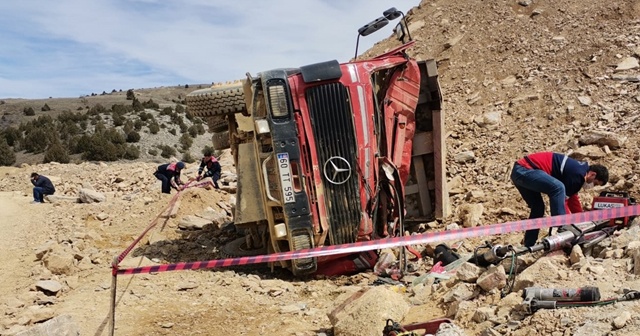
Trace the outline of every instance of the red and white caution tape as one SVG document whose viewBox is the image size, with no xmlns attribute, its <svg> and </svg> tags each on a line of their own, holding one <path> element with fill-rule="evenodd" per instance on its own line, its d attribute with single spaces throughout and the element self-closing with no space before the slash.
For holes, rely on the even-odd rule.
<svg viewBox="0 0 640 336">
<path fill-rule="evenodd" d="M 207 268 L 216 268 L 296 259 L 356 253 L 365 251 L 419 244 L 423 244 L 468 238 L 495 235 L 528 230 L 560 226 L 579 223 L 640 215 L 640 205 L 629 206 L 603 210 L 591 211 L 574 214 L 515 221 L 497 224 L 437 232 L 427 232 L 422 234 L 344 244 L 265 255 L 204 261 L 190 262 L 123 269 L 119 269 L 114 265 L 114 274 L 135 274 L 181 270 L 191 270 Z"/>
</svg>

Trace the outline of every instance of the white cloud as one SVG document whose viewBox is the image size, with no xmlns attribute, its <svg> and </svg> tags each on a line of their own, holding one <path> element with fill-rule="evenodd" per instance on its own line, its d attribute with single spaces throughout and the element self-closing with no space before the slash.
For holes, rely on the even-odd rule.
<svg viewBox="0 0 640 336">
<path fill-rule="evenodd" d="M 361 0 L 343 1 L 327 0 L 221 1 L 199 0 L 120 0 L 106 1 L 60 0 L 56 1 L 26 0 L 0 2 L 0 61 L 0 97 L 40 98 L 45 97 L 72 97 L 116 89 L 139 88 L 224 81 L 242 78 L 247 71 L 253 73 L 279 67 L 293 67 L 334 59 L 344 62 L 353 57 L 358 28 L 381 15 L 382 11 L 392 6 L 406 12 L 420 0 L 399 0 L 390 5 L 384 0 Z M 391 34 L 392 23 L 376 34 L 360 38 L 360 53 Z"/>
</svg>

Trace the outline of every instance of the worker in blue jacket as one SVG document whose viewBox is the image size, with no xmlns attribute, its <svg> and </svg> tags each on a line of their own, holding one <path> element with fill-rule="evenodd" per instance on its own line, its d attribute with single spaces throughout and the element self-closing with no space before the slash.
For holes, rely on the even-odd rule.
<svg viewBox="0 0 640 336">
<path fill-rule="evenodd" d="M 181 172 L 186 166 L 184 162 L 171 162 L 173 163 L 164 164 L 159 166 L 154 174 L 156 178 L 162 181 L 162 193 L 166 193 L 169 194 L 172 188 L 177 190 L 181 190 L 183 184 L 180 178 Z"/>
<path fill-rule="evenodd" d="M 511 180 L 530 209 L 530 219 L 543 217 L 545 212 L 545 205 L 542 194 L 546 194 L 549 199 L 551 216 L 582 212 L 582 208 L 578 193 L 581 189 L 588 189 L 594 186 L 601 186 L 607 184 L 609 177 L 608 170 L 605 166 L 597 164 L 590 165 L 585 162 L 578 161 L 560 153 L 548 152 L 541 152 L 528 155 L 515 162 L 511 175 Z M 524 245 L 528 247 L 533 246 L 538 239 L 539 229 L 527 230 L 524 237 Z"/>
<path fill-rule="evenodd" d="M 35 204 L 44 203 L 44 195 L 53 195 L 55 192 L 55 188 L 50 179 L 45 176 L 40 175 L 35 172 L 31 174 L 31 182 L 34 186 L 33 191 L 33 200 L 31 203 Z"/>
<path fill-rule="evenodd" d="M 198 171 L 198 175 L 197 180 L 201 180 L 202 178 L 211 177 L 213 181 L 215 189 L 219 189 L 218 181 L 221 175 L 221 165 L 215 157 L 210 149 L 206 149 L 204 152 L 204 156 L 201 161 Z M 206 167 L 206 172 L 204 171 Z"/>
</svg>

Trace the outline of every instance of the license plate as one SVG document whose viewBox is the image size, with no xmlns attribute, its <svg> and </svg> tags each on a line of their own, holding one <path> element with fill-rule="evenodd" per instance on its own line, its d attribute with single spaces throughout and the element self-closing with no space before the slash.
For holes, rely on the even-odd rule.
<svg viewBox="0 0 640 336">
<path fill-rule="evenodd" d="M 295 202 L 294 189 L 293 190 L 292 177 L 288 153 L 277 153 L 277 160 L 280 178 L 281 183 L 282 193 L 284 203 L 291 203 Z"/>
</svg>

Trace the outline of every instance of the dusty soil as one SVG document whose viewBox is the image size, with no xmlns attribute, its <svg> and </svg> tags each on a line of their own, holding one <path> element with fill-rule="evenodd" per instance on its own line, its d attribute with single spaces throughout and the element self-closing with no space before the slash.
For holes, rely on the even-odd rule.
<svg viewBox="0 0 640 336">
<path fill-rule="evenodd" d="M 609 186 L 580 194 L 586 209 L 592 197 L 601 190 L 627 191 L 639 197 L 640 152 L 637 132 L 640 96 L 637 60 L 639 56 L 640 1 L 614 0 L 604 2 L 523 0 L 477 2 L 469 0 L 452 1 L 425 1 L 407 14 L 416 44 L 412 51 L 416 57 L 437 59 L 445 102 L 448 159 L 447 169 L 454 215 L 435 224 L 418 226 L 415 230 L 441 229 L 453 223 L 465 224 L 459 210 L 470 204 L 482 204 L 479 226 L 528 217 L 528 210 L 507 178 L 513 161 L 527 153 L 543 150 L 563 152 L 610 167 L 611 177 Z M 0 168 L 1 249 L 0 334 L 12 334 L 29 328 L 37 320 L 69 313 L 79 325 L 82 335 L 105 335 L 111 285 L 110 262 L 165 208 L 169 198 L 162 194 L 151 173 L 156 164 L 139 162 L 131 163 L 24 166 L 19 168 Z M 118 277 L 116 326 L 118 335 L 214 335 L 233 334 L 332 335 L 332 326 L 326 315 L 347 295 L 372 284 L 378 277 L 370 272 L 334 279 L 293 279 L 287 272 L 214 270 L 203 270 Z M 541 311 L 524 317 L 514 306 L 521 301 L 518 293 L 502 298 L 496 290 L 454 303 L 442 299 L 462 283 L 454 279 L 433 285 L 427 302 L 415 302 L 418 293 L 407 290 L 406 299 L 415 303 L 403 323 L 422 321 L 448 314 L 470 335 L 640 335 L 639 302 L 626 302 L 608 306 Z M 216 259 L 220 246 L 237 236 L 224 222 L 208 225 L 200 230 L 183 230 L 178 227 L 185 216 L 202 214 L 208 208 L 226 213 L 234 195 L 226 191 L 185 190 L 177 218 L 163 219 L 150 235 L 151 242 L 133 251 L 126 265 Z M 615 296 L 623 288 L 640 288 L 634 271 L 631 245 L 640 239 L 637 227 L 608 240 L 573 266 L 565 255 L 528 258 L 533 285 L 548 287 L 599 286 L 604 297 Z M 35 170 L 54 178 L 60 195 L 76 195 L 81 185 L 89 186 L 107 195 L 107 202 L 91 204 L 62 203 L 30 205 L 28 174 Z M 35 256 L 48 242 L 71 255 L 73 267 L 57 275 Z M 485 240 L 518 244 L 521 234 L 461 241 L 461 251 L 469 252 Z M 54 297 L 34 288 L 39 280 L 56 280 L 63 287 Z M 398 43 L 385 39 L 366 54 L 377 54 Z M 488 320 L 474 318 L 476 311 L 487 307 L 496 315 Z M 609 132 L 602 140 L 587 141 L 592 132 Z M 233 167 L 226 161 L 227 184 L 233 185 Z M 418 268 L 418 276 L 431 266 L 429 257 Z M 621 71 L 624 61 L 631 61 L 632 67 Z"/>
</svg>

